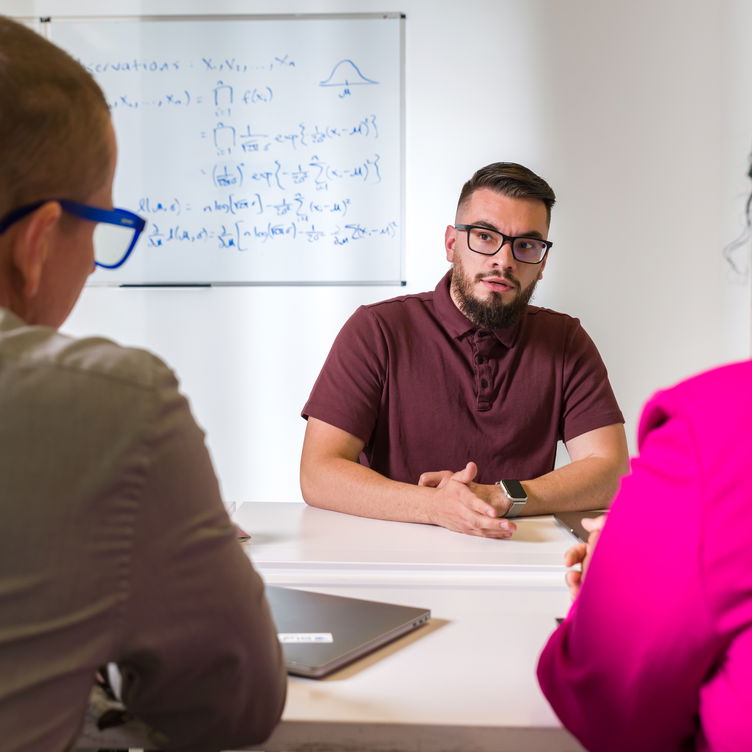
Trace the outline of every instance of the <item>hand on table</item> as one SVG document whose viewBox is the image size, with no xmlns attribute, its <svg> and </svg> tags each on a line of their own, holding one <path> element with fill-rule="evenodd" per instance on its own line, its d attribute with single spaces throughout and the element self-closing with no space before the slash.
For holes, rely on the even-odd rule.
<svg viewBox="0 0 752 752">
<path fill-rule="evenodd" d="M 433 522 L 448 529 L 468 534 L 502 539 L 510 537 L 516 530 L 516 525 L 511 521 L 498 518 L 508 507 L 501 499 L 500 490 L 495 486 L 473 483 L 477 471 L 477 464 L 469 461 L 465 468 L 457 472 L 447 470 L 423 473 L 419 478 L 418 485 L 437 488 L 437 496 L 432 517 Z"/>
<path fill-rule="evenodd" d="M 583 517 L 582 522 L 583 527 L 589 532 L 588 542 L 578 544 L 570 548 L 565 552 L 564 559 L 565 566 L 570 568 L 580 564 L 582 569 L 570 569 L 564 577 L 573 601 L 578 596 L 582 583 L 585 578 L 589 562 L 606 519 L 606 514 L 593 518 Z"/>
</svg>

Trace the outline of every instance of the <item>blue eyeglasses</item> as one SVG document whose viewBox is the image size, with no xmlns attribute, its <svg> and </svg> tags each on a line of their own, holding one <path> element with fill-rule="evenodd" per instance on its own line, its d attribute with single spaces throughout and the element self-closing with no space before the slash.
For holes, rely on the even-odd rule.
<svg viewBox="0 0 752 752">
<path fill-rule="evenodd" d="M 97 224 L 94 233 L 95 265 L 107 269 L 119 268 L 127 260 L 146 224 L 146 220 L 131 212 L 123 209 L 108 210 L 68 200 L 48 199 L 57 201 L 64 211 Z M 13 224 L 42 206 L 46 201 L 40 201 L 13 210 L 0 220 L 0 235 Z"/>
</svg>

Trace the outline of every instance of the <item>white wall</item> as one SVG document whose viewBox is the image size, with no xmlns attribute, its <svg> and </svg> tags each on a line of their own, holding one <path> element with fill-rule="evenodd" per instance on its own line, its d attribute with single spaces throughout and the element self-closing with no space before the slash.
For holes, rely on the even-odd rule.
<svg viewBox="0 0 752 752">
<path fill-rule="evenodd" d="M 406 288 L 240 288 L 200 290 L 87 289 L 65 329 L 75 334 L 107 333 L 120 341 L 154 349 L 176 369 L 208 438 L 227 499 L 298 500 L 297 469 L 304 424 L 298 415 L 336 332 L 357 304 L 432 288 L 446 269 L 442 241 L 445 224 L 451 222 L 459 187 L 477 167 L 495 160 L 521 161 L 548 178 L 559 196 L 550 235 L 556 244 L 535 302 L 580 316 L 602 352 L 633 438 L 640 406 L 654 389 L 723 361 L 748 357 L 750 341 L 749 282 L 729 272 L 721 248 L 742 229 L 748 152 L 752 143 L 752 111 L 746 30 L 752 28 L 752 10 L 744 0 L 708 3 L 703 0 L 463 0 L 405 0 L 387 5 L 381 0 L 216 0 L 210 6 L 197 0 L 120 0 L 106 4 L 109 12 L 121 14 L 332 12 L 401 11 L 406 13 Z M 17 15 L 102 15 L 107 11 L 97 0 L 3 0 L 4 12 Z"/>
</svg>

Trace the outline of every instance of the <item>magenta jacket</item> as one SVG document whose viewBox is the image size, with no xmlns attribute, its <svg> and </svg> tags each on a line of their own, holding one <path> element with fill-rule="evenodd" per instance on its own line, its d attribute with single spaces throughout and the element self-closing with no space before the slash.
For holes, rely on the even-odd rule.
<svg viewBox="0 0 752 752">
<path fill-rule="evenodd" d="M 676 750 L 739 752 L 752 749 L 752 361 L 712 370 L 655 395 L 645 407 L 639 430 L 640 456 L 632 461 L 631 474 L 623 479 L 578 599 L 544 649 L 537 668 L 540 685 L 564 725 L 592 752 L 670 752 Z"/>
</svg>

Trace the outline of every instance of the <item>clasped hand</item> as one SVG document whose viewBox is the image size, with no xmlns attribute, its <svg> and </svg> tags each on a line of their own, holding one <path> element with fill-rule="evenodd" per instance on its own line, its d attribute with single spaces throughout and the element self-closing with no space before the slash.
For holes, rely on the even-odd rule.
<svg viewBox="0 0 752 752">
<path fill-rule="evenodd" d="M 464 469 L 454 472 L 448 470 L 422 473 L 417 485 L 436 488 L 436 499 L 431 511 L 431 522 L 451 530 L 479 536 L 503 539 L 508 538 L 516 531 L 516 526 L 513 522 L 499 518 L 508 511 L 509 501 L 503 498 L 500 489 L 495 485 L 481 484 L 473 482 L 478 470 L 476 463 L 468 462 Z"/>
</svg>

